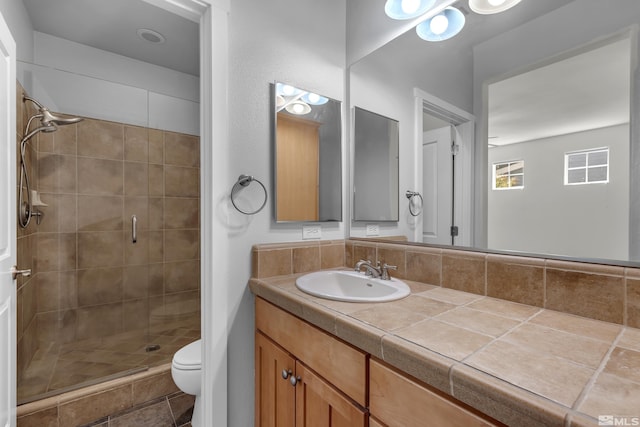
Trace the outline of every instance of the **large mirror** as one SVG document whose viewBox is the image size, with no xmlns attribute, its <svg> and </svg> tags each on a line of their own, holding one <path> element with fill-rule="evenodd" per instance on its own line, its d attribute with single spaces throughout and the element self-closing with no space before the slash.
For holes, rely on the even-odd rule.
<svg viewBox="0 0 640 427">
<path fill-rule="evenodd" d="M 398 221 L 398 147 L 398 121 L 355 106 L 353 117 L 354 134 L 353 139 L 354 148 L 353 217 L 353 221 Z"/>
<path fill-rule="evenodd" d="M 508 11 L 493 15 L 478 15 L 469 11 L 466 0 L 453 4 L 466 14 L 466 25 L 458 35 L 446 41 L 434 43 L 421 40 L 411 29 L 350 66 L 351 102 L 400 120 L 400 196 L 407 190 L 424 190 L 421 149 L 427 133 L 442 129 L 451 136 L 449 160 L 434 162 L 438 169 L 446 170 L 444 163 L 453 162 L 452 182 L 440 187 L 431 201 L 425 197 L 424 212 L 436 212 L 434 205 L 449 204 L 453 209 L 444 230 L 457 226 L 461 235 L 452 240 L 456 246 L 583 259 L 602 259 L 611 262 L 640 261 L 639 135 L 634 116 L 639 96 L 630 92 L 637 89 L 638 30 L 640 3 L 633 0 L 621 0 L 605 4 L 595 0 L 525 0 Z M 382 235 L 398 235 L 422 244 L 425 216 L 411 217 L 402 199 L 398 227 L 384 229 Z M 467 114 L 474 130 L 465 133 L 455 115 L 441 109 L 442 104 Z M 366 236 L 357 226 L 351 228 L 351 237 Z M 553 187 L 538 186 L 538 181 L 552 181 Z M 450 172 L 428 172 L 440 179 Z M 511 190 L 500 186 L 513 184 Z"/>
<path fill-rule="evenodd" d="M 275 199 L 275 222 L 322 222 L 342 220 L 342 197 L 341 102 L 283 82 L 276 82 L 273 87 L 275 135 L 274 139 Z"/>
</svg>

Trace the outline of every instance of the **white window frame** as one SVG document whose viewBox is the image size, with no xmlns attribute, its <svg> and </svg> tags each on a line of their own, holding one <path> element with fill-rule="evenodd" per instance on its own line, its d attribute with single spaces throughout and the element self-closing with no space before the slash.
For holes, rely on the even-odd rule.
<svg viewBox="0 0 640 427">
<path fill-rule="evenodd" d="M 570 186 L 575 185 L 604 184 L 609 183 L 610 169 L 610 151 L 609 147 L 598 147 L 600 148 L 587 149 L 569 152 L 566 152 L 564 158 L 564 185 Z M 603 180 L 593 181 L 589 181 L 589 176 L 588 172 L 590 168 L 600 168 L 606 165 L 606 178 Z M 606 152 L 607 158 L 606 164 L 595 165 L 591 166 L 589 164 L 589 156 L 596 153 L 600 153 L 602 152 Z M 569 159 L 571 156 L 585 154 L 586 154 L 587 158 L 585 166 L 569 168 Z M 569 170 L 585 170 L 585 182 L 569 182 Z"/>
<path fill-rule="evenodd" d="M 492 189 L 497 191 L 510 190 L 519 190 L 524 189 L 524 162 L 523 158 L 518 160 L 503 161 L 492 163 Z M 522 176 L 522 184 L 518 186 L 498 187 L 496 185 L 496 170 L 498 166 L 506 165 L 510 168 L 511 164 L 517 163 L 522 162 L 522 167 L 523 171 L 522 173 L 514 174 L 514 177 L 518 175 Z M 509 172 L 508 176 L 512 176 L 510 169 L 509 168 Z"/>
</svg>

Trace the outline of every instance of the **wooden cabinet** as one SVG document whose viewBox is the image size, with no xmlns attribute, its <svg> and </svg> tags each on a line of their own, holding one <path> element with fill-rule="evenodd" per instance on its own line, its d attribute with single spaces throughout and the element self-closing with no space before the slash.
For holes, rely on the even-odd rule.
<svg viewBox="0 0 640 427">
<path fill-rule="evenodd" d="M 369 424 L 373 426 L 401 427 L 436 426 L 459 427 L 473 427 L 502 426 L 502 424 L 483 415 L 451 397 L 418 382 L 374 359 L 370 359 L 370 412 L 372 417 L 380 421 Z"/>
<path fill-rule="evenodd" d="M 255 427 L 367 427 L 366 394 L 367 355 L 309 324 L 258 298 L 256 304 L 255 386 L 256 390 L 255 406 L 256 416 Z"/>
</svg>

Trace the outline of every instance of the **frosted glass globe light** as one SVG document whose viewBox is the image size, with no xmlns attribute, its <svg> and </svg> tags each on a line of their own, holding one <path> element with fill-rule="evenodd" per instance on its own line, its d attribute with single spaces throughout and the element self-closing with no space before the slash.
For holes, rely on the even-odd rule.
<svg viewBox="0 0 640 427">
<path fill-rule="evenodd" d="M 293 95 L 295 92 L 295 88 L 289 85 L 283 85 L 282 87 L 282 91 L 284 95 L 289 96 Z"/>
<path fill-rule="evenodd" d="M 308 95 L 308 99 L 311 103 L 315 103 L 319 102 L 320 98 L 320 96 L 314 93 L 309 93 Z"/>
<path fill-rule="evenodd" d="M 449 25 L 448 18 L 443 14 L 439 14 L 432 18 L 430 22 L 429 27 L 432 32 L 437 35 L 443 34 L 447 29 Z"/>
<path fill-rule="evenodd" d="M 297 114 L 302 114 L 302 113 L 304 110 L 304 106 L 301 104 L 294 104 L 293 107 L 294 112 Z"/>
<path fill-rule="evenodd" d="M 506 0 L 488 0 L 488 3 L 492 6 L 499 6 L 503 4 Z"/>
<path fill-rule="evenodd" d="M 402 0 L 401 3 L 401 10 L 406 14 L 412 14 L 416 12 L 420 6 L 420 0 Z"/>
</svg>

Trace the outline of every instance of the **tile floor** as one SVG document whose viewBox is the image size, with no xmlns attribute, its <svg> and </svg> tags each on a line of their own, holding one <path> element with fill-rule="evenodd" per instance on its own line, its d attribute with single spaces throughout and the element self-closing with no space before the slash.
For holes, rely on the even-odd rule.
<svg viewBox="0 0 640 427">
<path fill-rule="evenodd" d="M 183 346 L 200 337 L 200 320 L 199 316 L 154 326 L 148 329 L 131 331 L 115 335 L 67 343 L 62 345 L 54 343 L 42 343 L 18 383 L 18 405 L 99 382 L 107 378 L 117 377 L 137 370 L 170 362 L 175 352 Z M 158 344 L 160 348 L 154 351 L 146 351 L 149 344 Z"/>
<path fill-rule="evenodd" d="M 81 427 L 138 427 L 142 426 L 165 427 L 191 427 L 190 421 L 192 416 L 194 400 L 193 396 L 179 392 L 171 396 L 163 397 L 147 403 L 144 405 L 135 407 L 83 426 Z"/>
</svg>

